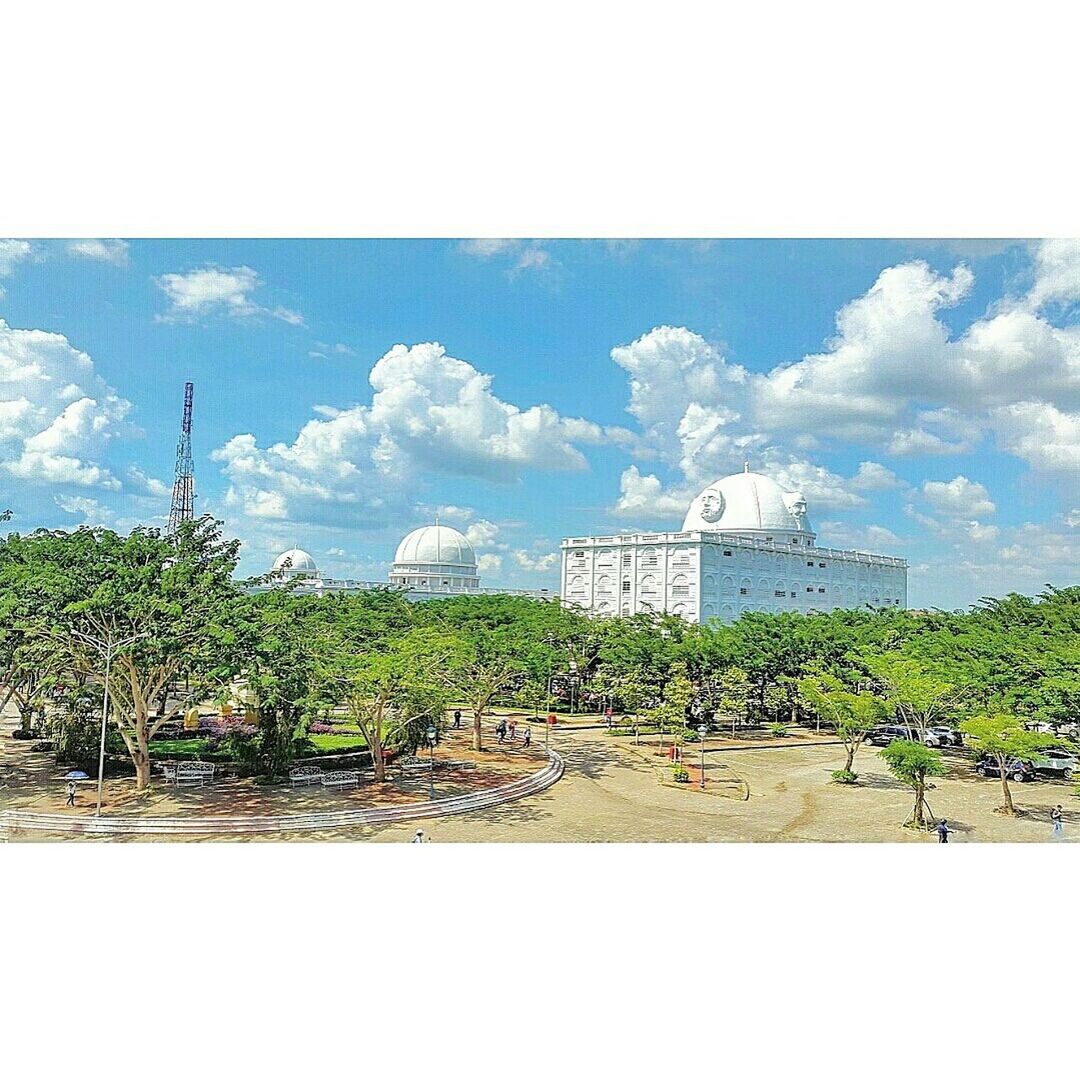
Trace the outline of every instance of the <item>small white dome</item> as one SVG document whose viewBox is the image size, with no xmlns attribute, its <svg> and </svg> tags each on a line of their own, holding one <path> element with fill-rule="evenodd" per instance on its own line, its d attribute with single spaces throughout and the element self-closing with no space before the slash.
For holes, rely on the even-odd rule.
<svg viewBox="0 0 1080 1080">
<path fill-rule="evenodd" d="M 682 530 L 769 533 L 812 533 L 812 527 L 806 515 L 806 502 L 801 493 L 785 490 L 774 480 L 762 474 L 747 471 L 722 478 L 705 488 L 690 504 Z"/>
<path fill-rule="evenodd" d="M 275 561 L 273 567 L 274 572 L 289 574 L 296 574 L 301 573 L 308 576 L 318 576 L 318 569 L 312 556 L 304 550 L 297 548 L 292 548 L 279 555 Z"/>
<path fill-rule="evenodd" d="M 429 525 L 410 532 L 399 544 L 394 559 L 395 564 L 436 564 L 471 567 L 476 567 L 476 554 L 469 540 L 457 530 L 443 525 Z"/>
</svg>

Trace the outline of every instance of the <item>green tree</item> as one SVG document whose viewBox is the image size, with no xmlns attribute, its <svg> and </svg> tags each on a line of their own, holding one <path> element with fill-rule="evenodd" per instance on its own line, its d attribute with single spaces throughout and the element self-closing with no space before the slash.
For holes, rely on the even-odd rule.
<svg viewBox="0 0 1080 1080">
<path fill-rule="evenodd" d="M 926 813 L 929 809 L 925 796 L 928 777 L 943 774 L 945 770 L 940 753 L 917 741 L 903 739 L 894 741 L 880 751 L 880 755 L 885 761 L 890 771 L 898 780 L 912 788 L 914 795 L 914 804 L 911 816 L 904 824 L 920 828 L 926 827 Z"/>
<path fill-rule="evenodd" d="M 187 524 L 170 537 L 163 537 L 158 530 L 139 528 L 124 538 L 109 530 L 84 528 L 71 533 L 41 531 L 27 537 L 9 536 L 0 550 L 0 593 L 15 591 L 23 596 L 20 630 L 35 638 L 72 674 L 82 672 L 99 685 L 108 680 L 112 719 L 119 730 L 136 771 L 136 789 L 143 790 L 150 780 L 149 740 L 158 729 L 221 678 L 228 637 L 225 627 L 229 606 L 240 594 L 232 580 L 239 542 L 222 540 L 218 523 L 206 518 Z M 167 708 L 164 703 L 169 688 L 183 675 L 187 687 Z"/>
<path fill-rule="evenodd" d="M 1016 813 L 1008 780 L 1008 774 L 1011 762 L 1015 760 L 1029 762 L 1037 758 L 1041 750 L 1057 745 L 1059 741 L 1053 736 L 1025 730 L 1020 718 L 1011 713 L 997 712 L 975 716 L 961 722 L 960 729 L 966 735 L 968 745 L 979 754 L 992 760 L 998 769 L 1003 798 L 1002 812 L 1011 816 Z"/>
<path fill-rule="evenodd" d="M 886 700 L 894 708 L 899 719 L 912 734 L 922 734 L 926 728 L 940 721 L 946 712 L 955 706 L 958 694 L 955 686 L 931 673 L 926 664 L 896 652 L 888 652 L 876 655 L 863 655 L 862 662 L 883 689 Z"/>
<path fill-rule="evenodd" d="M 387 751 L 405 746 L 415 747 L 421 742 L 428 723 L 440 726 L 448 702 L 446 688 L 430 673 L 440 665 L 437 657 L 408 634 L 384 643 L 378 650 L 360 653 L 346 634 L 325 635 L 319 643 L 317 671 L 318 695 L 322 701 L 331 705 L 343 703 L 371 751 L 375 780 L 385 780 Z"/>
<path fill-rule="evenodd" d="M 832 723 L 845 748 L 846 758 L 843 768 L 834 773 L 834 778 L 846 782 L 854 782 L 858 777 L 853 771 L 855 755 L 869 733 L 882 721 L 886 714 L 885 705 L 874 695 L 867 692 L 850 692 L 836 676 L 825 674 L 806 678 L 799 682 L 800 693 L 815 709 Z"/>
</svg>

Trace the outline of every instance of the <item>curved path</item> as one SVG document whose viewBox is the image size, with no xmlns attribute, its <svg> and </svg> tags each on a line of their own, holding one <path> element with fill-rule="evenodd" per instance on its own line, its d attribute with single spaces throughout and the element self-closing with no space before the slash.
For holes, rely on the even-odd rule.
<svg viewBox="0 0 1080 1080">
<path fill-rule="evenodd" d="M 500 787 L 443 799 L 390 806 L 278 815 L 254 816 L 195 815 L 179 817 L 79 817 L 14 810 L 0 811 L 0 829 L 100 835 L 147 834 L 227 835 L 249 833 L 280 833 L 386 824 L 441 817 L 487 809 L 545 791 L 561 778 L 565 768 L 562 757 L 549 748 L 547 765 L 543 769 Z"/>
</svg>

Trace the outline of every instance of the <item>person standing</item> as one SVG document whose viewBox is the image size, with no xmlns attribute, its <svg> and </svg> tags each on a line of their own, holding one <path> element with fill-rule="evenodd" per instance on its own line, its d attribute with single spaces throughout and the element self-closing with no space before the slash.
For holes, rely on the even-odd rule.
<svg viewBox="0 0 1080 1080">
<path fill-rule="evenodd" d="M 418 828 L 411 843 L 424 843 L 426 842 L 423 830 Z"/>
<path fill-rule="evenodd" d="M 1052 834 L 1054 838 L 1059 838 L 1063 836 L 1063 819 L 1062 808 L 1059 803 L 1051 812 L 1052 830 Z"/>
<path fill-rule="evenodd" d="M 75 804 L 76 784 L 74 780 L 69 780 L 67 787 L 67 797 L 66 806 L 74 808 Z"/>
<path fill-rule="evenodd" d="M 516 736 L 517 722 L 516 718 L 512 718 L 509 723 L 509 734 L 511 743 L 515 742 Z"/>
<path fill-rule="evenodd" d="M 605 716 L 608 729 L 611 728 L 613 724 L 613 707 L 609 704 L 605 711 Z"/>
<path fill-rule="evenodd" d="M 531 744 L 531 727 L 526 726 L 523 733 L 524 747 L 529 748 Z"/>
<path fill-rule="evenodd" d="M 507 728 L 505 720 L 500 719 L 495 729 L 498 737 L 498 742 L 501 744 L 504 740 Z"/>
<path fill-rule="evenodd" d="M 948 843 L 950 830 L 947 823 L 946 819 L 942 818 L 938 823 L 937 828 L 938 843 Z"/>
<path fill-rule="evenodd" d="M 454 728 L 460 728 L 461 724 L 462 714 L 460 709 L 455 709 L 453 715 L 453 724 Z"/>
</svg>

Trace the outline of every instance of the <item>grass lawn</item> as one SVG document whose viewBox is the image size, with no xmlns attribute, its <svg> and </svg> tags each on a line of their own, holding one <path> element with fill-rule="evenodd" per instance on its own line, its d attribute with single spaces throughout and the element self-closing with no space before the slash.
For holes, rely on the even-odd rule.
<svg viewBox="0 0 1080 1080">
<path fill-rule="evenodd" d="M 315 749 L 320 753 L 335 753 L 367 750 L 366 741 L 358 734 L 334 734 L 313 734 L 308 736 Z"/>
<path fill-rule="evenodd" d="M 150 742 L 149 747 L 151 758 L 180 759 L 193 759 L 205 756 L 210 753 L 210 740 L 206 738 L 190 738 L 188 739 L 155 739 Z"/>
</svg>

